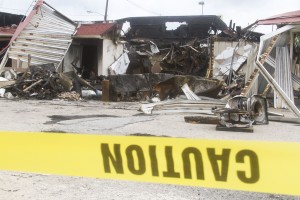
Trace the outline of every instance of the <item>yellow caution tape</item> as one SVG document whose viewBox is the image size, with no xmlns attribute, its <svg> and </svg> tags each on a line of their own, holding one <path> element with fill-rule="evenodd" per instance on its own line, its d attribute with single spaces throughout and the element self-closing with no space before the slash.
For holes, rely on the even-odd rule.
<svg viewBox="0 0 300 200">
<path fill-rule="evenodd" d="M 273 193 L 295 195 L 300 195 L 300 143 L 264 142 L 250 141 L 206 140 L 194 139 L 151 137 L 123 136 L 107 136 L 97 135 L 75 134 L 31 133 L 0 132 L 0 169 L 18 171 L 100 178 L 126 180 L 195 186 Z"/>
</svg>

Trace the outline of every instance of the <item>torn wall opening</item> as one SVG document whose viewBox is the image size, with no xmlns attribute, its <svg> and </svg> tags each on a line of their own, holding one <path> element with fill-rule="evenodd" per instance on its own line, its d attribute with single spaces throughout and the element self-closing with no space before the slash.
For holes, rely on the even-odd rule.
<svg viewBox="0 0 300 200">
<path fill-rule="evenodd" d="M 75 70 L 76 72 L 82 76 L 82 78 L 87 79 L 97 76 L 98 72 L 98 67 L 99 63 L 98 55 L 102 55 L 102 48 L 101 48 L 103 43 L 101 40 L 95 39 L 73 39 L 73 42 L 69 49 L 64 59 L 63 64 L 61 71 L 66 72 Z"/>
</svg>

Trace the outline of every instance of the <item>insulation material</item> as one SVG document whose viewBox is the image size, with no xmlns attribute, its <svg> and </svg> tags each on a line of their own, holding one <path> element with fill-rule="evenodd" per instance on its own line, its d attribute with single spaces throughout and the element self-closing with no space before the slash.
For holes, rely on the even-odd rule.
<svg viewBox="0 0 300 200">
<path fill-rule="evenodd" d="M 285 47 L 277 47 L 276 50 L 276 56 L 275 67 L 276 65 L 275 72 L 275 80 L 282 89 L 293 103 L 294 103 L 294 97 L 292 84 L 291 63 L 288 47 L 284 46 Z M 274 107 L 277 108 L 287 108 L 286 104 L 284 102 L 279 95 L 275 92 L 274 99 Z"/>
<path fill-rule="evenodd" d="M 127 53 L 126 52 L 122 54 L 109 68 L 110 74 L 112 75 L 125 74 L 130 62 L 129 58 Z"/>
<path fill-rule="evenodd" d="M 150 48 L 152 53 L 155 54 L 160 52 L 157 46 L 154 42 L 150 41 Z"/>
<path fill-rule="evenodd" d="M 4 88 L 0 88 L 0 97 L 3 98 L 6 90 Z"/>
<path fill-rule="evenodd" d="M 217 77 L 219 73 L 224 74 L 229 75 L 230 69 L 231 68 L 235 71 L 237 71 L 240 67 L 247 59 L 251 51 L 252 47 L 252 46 L 248 44 L 244 46 L 239 48 L 236 51 L 236 49 L 232 47 L 228 47 L 220 54 L 215 58 L 215 63 L 216 61 L 219 65 L 219 71 L 217 71 L 218 74 L 215 74 Z"/>
</svg>

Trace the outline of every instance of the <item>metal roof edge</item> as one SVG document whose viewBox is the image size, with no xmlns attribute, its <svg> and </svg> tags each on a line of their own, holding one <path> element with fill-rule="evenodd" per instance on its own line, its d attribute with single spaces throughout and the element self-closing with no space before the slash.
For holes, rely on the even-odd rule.
<svg viewBox="0 0 300 200">
<path fill-rule="evenodd" d="M 60 12 L 54 8 L 46 2 L 44 0 L 44 4 L 51 8 L 52 9 L 58 14 L 62 16 L 61 17 L 72 24 L 77 26 L 79 24 L 75 22 Z"/>
</svg>

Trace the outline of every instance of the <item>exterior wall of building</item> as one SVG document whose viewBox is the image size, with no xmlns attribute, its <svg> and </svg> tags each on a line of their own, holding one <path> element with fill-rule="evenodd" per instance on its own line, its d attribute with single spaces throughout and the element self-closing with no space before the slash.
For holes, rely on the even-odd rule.
<svg viewBox="0 0 300 200">
<path fill-rule="evenodd" d="M 124 49 L 122 44 L 115 44 L 112 40 L 108 39 L 104 39 L 98 40 L 96 43 L 94 40 L 88 39 L 83 40 L 85 41 L 79 40 L 75 42 L 77 43 L 73 43 L 66 54 L 65 58 L 64 59 L 63 65 L 60 66 L 59 71 L 67 72 L 73 70 L 71 64 L 73 60 L 77 57 L 80 59 L 77 63 L 77 67 L 78 67 L 82 66 L 82 62 L 83 58 L 82 59 L 84 45 L 89 45 L 93 44 L 93 45 L 97 46 L 97 54 L 96 52 L 97 58 L 97 74 L 98 76 L 103 75 L 107 76 L 109 73 L 108 69 L 110 65 L 114 63 L 122 54 Z"/>
<path fill-rule="evenodd" d="M 102 60 L 101 66 L 99 66 L 98 71 L 98 75 L 107 75 L 109 74 L 108 70 L 109 66 L 115 62 L 122 54 L 124 49 L 123 44 L 115 44 L 112 40 L 108 39 L 104 39 L 103 41 L 103 45 Z M 99 64 L 100 65 L 100 61 Z"/>
</svg>

